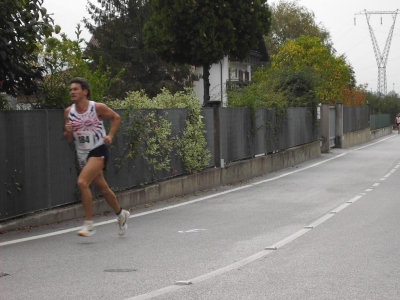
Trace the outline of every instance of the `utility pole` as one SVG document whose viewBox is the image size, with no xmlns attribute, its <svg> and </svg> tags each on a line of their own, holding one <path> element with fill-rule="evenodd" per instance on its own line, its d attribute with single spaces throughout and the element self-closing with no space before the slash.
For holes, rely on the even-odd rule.
<svg viewBox="0 0 400 300">
<path fill-rule="evenodd" d="M 367 21 L 370 33 L 375 55 L 378 68 L 378 94 L 381 96 L 387 94 L 387 88 L 386 69 L 387 61 L 391 43 L 393 35 L 394 28 L 397 16 L 399 9 L 393 11 L 379 11 L 381 12 L 376 11 L 368 12 L 366 11 L 355 14 L 356 15 L 363 15 L 365 14 Z M 388 14 L 392 15 L 393 20 L 393 24 L 391 27 L 384 49 L 382 54 L 378 44 L 372 27 L 371 26 L 369 21 L 372 14 L 378 14 L 382 15 L 384 14 Z M 382 17 L 381 19 L 381 25 L 382 23 Z"/>
</svg>

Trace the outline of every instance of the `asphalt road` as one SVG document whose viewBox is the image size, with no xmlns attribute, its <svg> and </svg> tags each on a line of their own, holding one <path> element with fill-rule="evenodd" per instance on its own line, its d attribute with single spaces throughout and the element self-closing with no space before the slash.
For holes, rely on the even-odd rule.
<svg viewBox="0 0 400 300">
<path fill-rule="evenodd" d="M 127 235 L 118 238 L 118 228 L 113 214 L 96 216 L 97 233 L 89 239 L 75 235 L 83 220 L 79 220 L 0 235 L 0 299 L 117 299 L 124 300 L 155 299 L 159 300 L 218 299 L 400 299 L 400 247 L 399 222 L 400 135 L 392 135 L 349 149 L 335 149 L 317 159 L 232 186 L 228 186 L 189 197 L 177 198 L 145 208 L 132 210 Z"/>
</svg>

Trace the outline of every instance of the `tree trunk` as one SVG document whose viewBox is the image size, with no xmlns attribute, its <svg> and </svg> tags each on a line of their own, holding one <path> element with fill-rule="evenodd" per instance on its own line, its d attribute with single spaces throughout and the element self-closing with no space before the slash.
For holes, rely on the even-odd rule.
<svg viewBox="0 0 400 300">
<path fill-rule="evenodd" d="M 203 65 L 203 81 L 204 91 L 203 102 L 203 106 L 205 107 L 209 105 L 210 95 L 210 66 L 208 65 Z"/>
</svg>

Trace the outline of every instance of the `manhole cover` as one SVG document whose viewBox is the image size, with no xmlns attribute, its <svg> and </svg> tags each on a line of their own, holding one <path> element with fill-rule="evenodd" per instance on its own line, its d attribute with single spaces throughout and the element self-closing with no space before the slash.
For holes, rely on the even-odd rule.
<svg viewBox="0 0 400 300">
<path fill-rule="evenodd" d="M 107 269 L 103 271 L 107 272 L 134 272 L 138 270 L 135 269 Z"/>
<path fill-rule="evenodd" d="M 1 272 L 0 273 L 0 278 L 7 276 L 9 276 L 9 274 Z"/>
</svg>

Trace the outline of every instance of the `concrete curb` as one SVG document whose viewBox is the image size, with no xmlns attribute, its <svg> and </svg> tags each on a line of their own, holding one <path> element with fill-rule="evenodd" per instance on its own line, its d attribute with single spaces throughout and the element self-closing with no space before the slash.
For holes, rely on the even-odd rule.
<svg viewBox="0 0 400 300">
<path fill-rule="evenodd" d="M 159 183 L 150 185 L 145 187 L 117 193 L 117 198 L 121 206 L 125 208 L 130 208 L 155 202 L 167 200 L 172 198 L 191 194 L 197 191 L 202 191 L 237 182 L 250 179 L 255 177 L 317 158 L 321 156 L 320 145 L 320 141 L 311 143 L 284 150 L 275 154 L 261 156 L 246 160 L 229 163 L 223 168 L 217 168 L 207 169 L 195 174 L 173 178 Z M 18 219 L 13 220 L 0 224 L 0 232 L 4 232 L 22 228 L 39 226 L 67 221 L 85 217 L 81 204 L 76 204 L 62 208 L 56 208 L 48 211 L 37 213 Z M 110 211 L 110 208 L 104 199 L 100 199 L 93 202 L 93 214 L 100 214 Z"/>
</svg>

